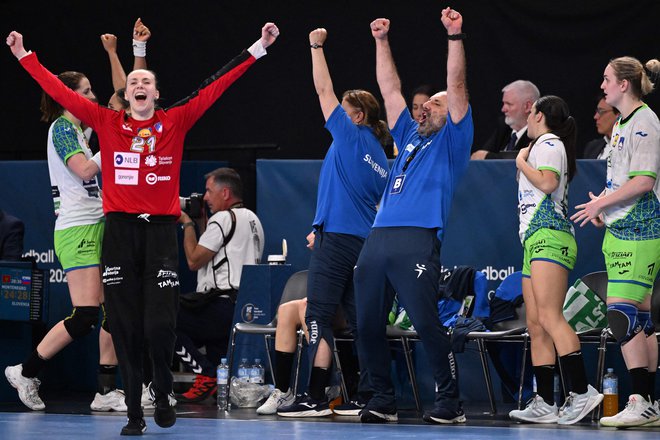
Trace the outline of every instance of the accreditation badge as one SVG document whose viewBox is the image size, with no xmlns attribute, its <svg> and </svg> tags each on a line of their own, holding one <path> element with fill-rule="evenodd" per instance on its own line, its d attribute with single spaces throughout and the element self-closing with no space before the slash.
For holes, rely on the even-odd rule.
<svg viewBox="0 0 660 440">
<path fill-rule="evenodd" d="M 393 181 L 392 186 L 390 190 L 390 194 L 397 194 L 401 193 L 404 183 L 406 175 L 405 174 L 401 174 L 397 176 L 393 179 Z"/>
</svg>

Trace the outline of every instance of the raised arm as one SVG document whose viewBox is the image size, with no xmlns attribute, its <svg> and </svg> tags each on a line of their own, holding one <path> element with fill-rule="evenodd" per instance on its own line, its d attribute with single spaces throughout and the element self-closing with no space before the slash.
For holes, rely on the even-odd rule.
<svg viewBox="0 0 660 440">
<path fill-rule="evenodd" d="M 181 118 L 182 128 L 187 130 L 191 128 L 194 124 L 203 114 L 224 92 L 230 86 L 258 59 L 266 55 L 266 49 L 272 45 L 279 35 L 279 30 L 275 24 L 268 22 L 261 28 L 261 38 L 227 64 L 204 82 L 201 87 L 188 97 L 176 103 L 167 109 L 169 116 Z"/>
<path fill-rule="evenodd" d="M 103 46 L 108 55 L 110 61 L 113 90 L 116 91 L 121 88 L 125 87 L 126 81 L 126 75 L 116 51 L 117 45 L 117 37 L 112 34 L 102 34 L 100 38 Z"/>
<path fill-rule="evenodd" d="M 466 114 L 468 110 L 468 96 L 466 80 L 466 64 L 464 48 L 462 38 L 462 25 L 463 19 L 460 13 L 450 8 L 447 8 L 442 11 L 441 21 L 446 29 L 449 38 L 448 43 L 447 74 L 447 93 L 448 107 L 451 118 L 454 123 L 458 123 Z"/>
<path fill-rule="evenodd" d="M 339 102 L 334 92 L 331 78 L 323 50 L 323 46 L 327 38 L 327 31 L 323 28 L 318 28 L 309 33 L 309 38 L 312 61 L 312 70 L 315 89 L 319 97 L 322 112 L 325 120 L 327 121 Z"/>
<path fill-rule="evenodd" d="M 88 126 L 95 128 L 96 124 L 113 112 L 83 97 L 65 85 L 54 75 L 39 63 L 35 53 L 26 51 L 23 44 L 23 35 L 13 30 L 6 38 L 6 43 L 9 47 L 11 51 L 25 69 L 42 88 L 48 94 L 57 102 Z"/>
<path fill-rule="evenodd" d="M 147 69 L 146 54 L 146 45 L 151 35 L 149 28 L 138 18 L 134 24 L 133 35 L 133 41 L 134 61 L 133 70 Z"/>
<path fill-rule="evenodd" d="M 390 128 L 394 126 L 400 115 L 407 105 L 401 91 L 401 82 L 398 75 L 389 44 L 388 35 L 390 24 L 389 19 L 384 18 L 380 18 L 373 21 L 370 26 L 376 45 L 376 70 L 377 80 L 384 102 L 387 118 L 387 122 Z"/>
</svg>

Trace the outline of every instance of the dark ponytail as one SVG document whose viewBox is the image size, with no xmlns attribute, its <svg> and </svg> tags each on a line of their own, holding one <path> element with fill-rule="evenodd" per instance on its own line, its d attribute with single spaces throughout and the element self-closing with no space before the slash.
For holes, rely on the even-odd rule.
<svg viewBox="0 0 660 440">
<path fill-rule="evenodd" d="M 558 136 L 563 142 L 567 156 L 568 176 L 570 182 L 576 173 L 576 151 L 577 127 L 574 118 L 570 116 L 568 106 L 562 98 L 552 95 L 547 95 L 538 99 L 535 104 L 536 112 L 544 113 L 546 125 L 552 133 Z"/>
</svg>

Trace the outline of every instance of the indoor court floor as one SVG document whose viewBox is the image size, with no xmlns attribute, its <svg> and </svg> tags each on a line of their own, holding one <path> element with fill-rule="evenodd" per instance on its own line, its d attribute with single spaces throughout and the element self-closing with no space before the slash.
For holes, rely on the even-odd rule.
<svg viewBox="0 0 660 440">
<path fill-rule="evenodd" d="M 285 439 L 289 440 L 354 439 L 406 439 L 413 440 L 447 438 L 452 440 L 479 439 L 496 440 L 505 439 L 544 440 L 560 436 L 561 440 L 658 439 L 659 428 L 617 430 L 612 428 L 598 428 L 597 424 L 586 420 L 572 426 L 544 425 L 520 425 L 509 421 L 504 408 L 500 410 L 501 414 L 493 416 L 479 412 L 479 408 L 466 408 L 468 421 L 465 425 L 445 426 L 425 424 L 415 411 L 399 411 L 399 424 L 375 425 L 361 424 L 357 417 L 341 417 L 313 419 L 283 419 L 276 416 L 257 416 L 254 409 L 234 409 L 227 413 L 219 413 L 210 400 L 202 404 L 177 405 L 178 418 L 175 425 L 168 429 L 159 428 L 152 419 L 153 410 L 144 412 L 148 430 L 143 434 L 149 438 L 200 440 L 220 439 L 243 440 L 264 440 Z M 45 399 L 47 412 L 30 412 L 19 403 L 0 404 L 0 440 L 26 439 L 45 440 L 99 440 L 121 438 L 119 433 L 126 420 L 124 413 L 92 413 L 89 409 L 87 400 L 78 396 L 64 400 Z"/>
</svg>

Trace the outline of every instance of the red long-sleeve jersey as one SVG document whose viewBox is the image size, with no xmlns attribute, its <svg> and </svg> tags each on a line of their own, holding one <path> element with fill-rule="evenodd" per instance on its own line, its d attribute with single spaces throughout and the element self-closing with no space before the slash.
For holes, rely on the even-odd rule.
<svg viewBox="0 0 660 440">
<path fill-rule="evenodd" d="M 19 62 L 52 98 L 78 118 L 96 131 L 99 139 L 103 172 L 103 212 L 121 212 L 141 214 L 180 216 L 179 191 L 180 168 L 185 137 L 194 124 L 234 81 L 238 79 L 256 60 L 248 51 L 244 51 L 203 83 L 199 89 L 185 99 L 165 110 L 157 110 L 151 120 L 141 121 L 133 119 L 123 111 L 117 112 L 87 100 L 65 85 L 38 61 L 36 54 L 32 53 L 22 58 Z"/>
</svg>

